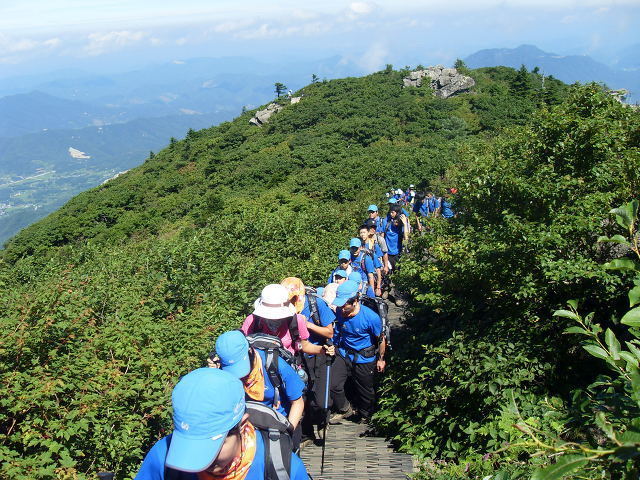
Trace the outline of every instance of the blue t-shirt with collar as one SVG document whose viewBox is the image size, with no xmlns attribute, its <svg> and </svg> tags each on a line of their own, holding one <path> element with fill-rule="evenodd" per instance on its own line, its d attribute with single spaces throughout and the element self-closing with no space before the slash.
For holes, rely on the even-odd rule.
<svg viewBox="0 0 640 480">
<path fill-rule="evenodd" d="M 418 202 L 415 203 L 413 209 L 414 212 L 422 217 L 428 217 L 430 212 L 429 207 L 429 203 L 426 198 L 424 200 L 418 203 Z"/>
<path fill-rule="evenodd" d="M 434 213 L 439 207 L 440 209 L 441 203 L 440 198 L 434 196 L 429 199 L 429 211 L 430 213 Z"/>
<path fill-rule="evenodd" d="M 365 253 L 366 252 L 361 251 L 356 257 L 352 255 L 351 260 L 351 264 L 354 271 L 360 272 L 363 281 L 368 283 L 368 273 L 375 274 L 375 269 L 374 262 L 372 256 Z"/>
<path fill-rule="evenodd" d="M 398 255 L 402 250 L 402 244 L 404 236 L 404 224 L 400 221 L 398 226 L 394 225 L 390 217 L 386 217 L 383 221 L 385 237 L 387 244 L 389 255 Z"/>
<path fill-rule="evenodd" d="M 361 350 L 377 344 L 377 340 L 381 334 L 382 330 L 382 322 L 378 314 L 364 305 L 360 304 L 360 311 L 354 317 L 348 318 L 342 317 L 342 308 L 336 309 L 337 342 L 338 350 L 341 356 L 353 360 L 354 354 L 348 354 L 346 349 L 355 350 Z M 356 363 L 367 363 L 375 361 L 375 353 L 372 357 L 366 357 L 358 356 Z"/>
<path fill-rule="evenodd" d="M 335 319 L 335 314 L 323 299 L 319 297 L 316 297 L 316 301 L 319 316 L 320 326 L 325 327 L 333 323 Z M 305 297 L 304 307 L 300 313 L 307 318 L 309 322 L 314 323 L 311 313 L 308 296 L 308 293 Z M 309 341 L 314 344 L 317 345 L 324 343 L 325 338 L 318 335 L 310 330 L 309 329 L 310 334 Z"/>
<path fill-rule="evenodd" d="M 442 217 L 447 218 L 451 218 L 455 215 L 454 214 L 451 203 L 445 199 L 443 198 L 441 202 L 441 213 Z"/>
<path fill-rule="evenodd" d="M 149 451 L 145 457 L 140 469 L 134 480 L 164 480 L 165 466 L 165 461 L 169 446 L 171 434 L 159 440 Z M 264 442 L 259 431 L 256 430 L 256 452 L 250 468 L 244 480 L 264 480 L 265 476 L 265 453 Z M 293 451 L 291 454 L 291 469 L 290 480 L 308 480 L 308 475 L 302 461 Z M 198 480 L 197 473 L 192 473 L 180 472 L 180 480 Z"/>
</svg>

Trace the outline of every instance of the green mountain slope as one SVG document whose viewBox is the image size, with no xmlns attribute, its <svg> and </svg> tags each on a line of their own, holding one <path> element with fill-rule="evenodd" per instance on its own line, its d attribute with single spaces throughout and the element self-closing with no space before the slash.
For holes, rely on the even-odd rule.
<svg viewBox="0 0 640 480">
<path fill-rule="evenodd" d="M 0 265 L 1 304 L 5 315 L 1 318 L 0 375 L 4 394 L 0 400 L 0 422 L 3 426 L 1 476 L 11 478 L 91 477 L 97 469 L 115 470 L 120 478 L 128 478 L 136 471 L 144 451 L 170 427 L 169 394 L 179 375 L 202 363 L 218 332 L 237 326 L 264 284 L 295 274 L 311 285 L 321 283 L 370 203 L 379 201 L 386 188 L 413 183 L 425 187 L 441 177 L 450 166 L 474 163 L 474 152 L 491 144 L 504 125 L 525 124 L 537 109 L 562 98 L 567 87 L 556 81 L 546 93 L 539 90 L 540 76 L 494 67 L 470 72 L 478 84 L 472 93 L 444 100 L 433 97 L 429 88 L 402 88 L 402 73 L 389 69 L 363 78 L 351 78 L 308 85 L 300 103 L 287 106 L 260 129 L 247 123 L 253 111 L 217 127 L 190 133 L 128 173 L 75 197 L 58 211 L 21 232 L 6 245 Z"/>
</svg>

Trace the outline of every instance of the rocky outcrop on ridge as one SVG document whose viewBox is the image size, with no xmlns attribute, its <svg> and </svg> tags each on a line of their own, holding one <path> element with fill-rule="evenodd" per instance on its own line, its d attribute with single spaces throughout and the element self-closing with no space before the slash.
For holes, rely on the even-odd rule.
<svg viewBox="0 0 640 480">
<path fill-rule="evenodd" d="M 475 85 L 475 81 L 471 77 L 460 74 L 455 68 L 447 68 L 440 65 L 426 68 L 427 69 L 412 71 L 408 76 L 403 79 L 403 83 L 404 87 L 421 87 L 424 77 L 429 77 L 430 81 L 430 86 L 434 91 L 434 95 L 441 98 L 447 98 L 453 95 L 467 91 Z"/>
<path fill-rule="evenodd" d="M 249 122 L 251 125 L 261 126 L 266 123 L 273 114 L 279 112 L 284 107 L 276 103 L 271 103 L 263 110 L 256 112 L 255 116 L 250 119 Z"/>
</svg>

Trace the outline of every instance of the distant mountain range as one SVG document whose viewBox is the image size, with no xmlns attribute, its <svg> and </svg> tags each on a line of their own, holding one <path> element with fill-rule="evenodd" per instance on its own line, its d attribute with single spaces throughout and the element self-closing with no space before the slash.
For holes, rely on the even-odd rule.
<svg viewBox="0 0 640 480">
<path fill-rule="evenodd" d="M 309 83 L 312 75 L 331 78 L 362 74 L 361 70 L 353 64 L 343 62 L 341 57 L 277 65 L 240 57 L 224 58 L 201 58 L 149 66 L 136 71 L 109 75 L 94 75 L 81 72 L 54 72 L 46 76 L 28 76 L 0 79 L 0 244 L 24 227 L 54 210 L 78 193 L 92 187 L 122 171 L 141 164 L 152 149 L 156 151 L 168 144 L 170 137 L 183 138 L 189 128 L 198 129 L 214 125 L 237 116 L 244 106 L 251 109 L 274 98 L 274 82 L 283 82 L 293 91 Z"/>
<path fill-rule="evenodd" d="M 501 65 L 516 68 L 524 64 L 529 70 L 538 66 L 543 74 L 552 76 L 567 83 L 596 81 L 605 83 L 609 87 L 615 89 L 626 88 L 630 93 L 627 101 L 634 102 L 640 100 L 640 70 L 633 70 L 632 65 L 640 63 L 639 53 L 629 50 L 618 60 L 619 64 L 627 65 L 626 70 L 615 69 L 597 61 L 586 55 L 562 55 L 546 52 L 532 45 L 522 45 L 516 48 L 489 49 L 481 50 L 465 58 L 464 62 L 471 68 L 476 68 Z"/>
</svg>

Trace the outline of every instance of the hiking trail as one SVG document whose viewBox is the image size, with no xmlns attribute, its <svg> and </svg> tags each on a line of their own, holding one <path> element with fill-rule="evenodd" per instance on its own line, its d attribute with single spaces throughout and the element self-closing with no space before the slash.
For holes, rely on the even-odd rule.
<svg viewBox="0 0 640 480">
<path fill-rule="evenodd" d="M 417 471 L 411 455 L 394 452 L 390 443 L 385 438 L 372 436 L 369 425 L 356 423 L 344 419 L 337 424 L 328 426 L 325 456 L 324 474 L 320 476 L 322 447 L 312 444 L 302 449 L 300 455 L 310 475 L 317 480 L 372 480 L 377 479 L 400 480 Z M 389 307 L 388 319 L 394 331 L 402 327 L 403 309 L 390 301 L 386 301 Z"/>
</svg>

